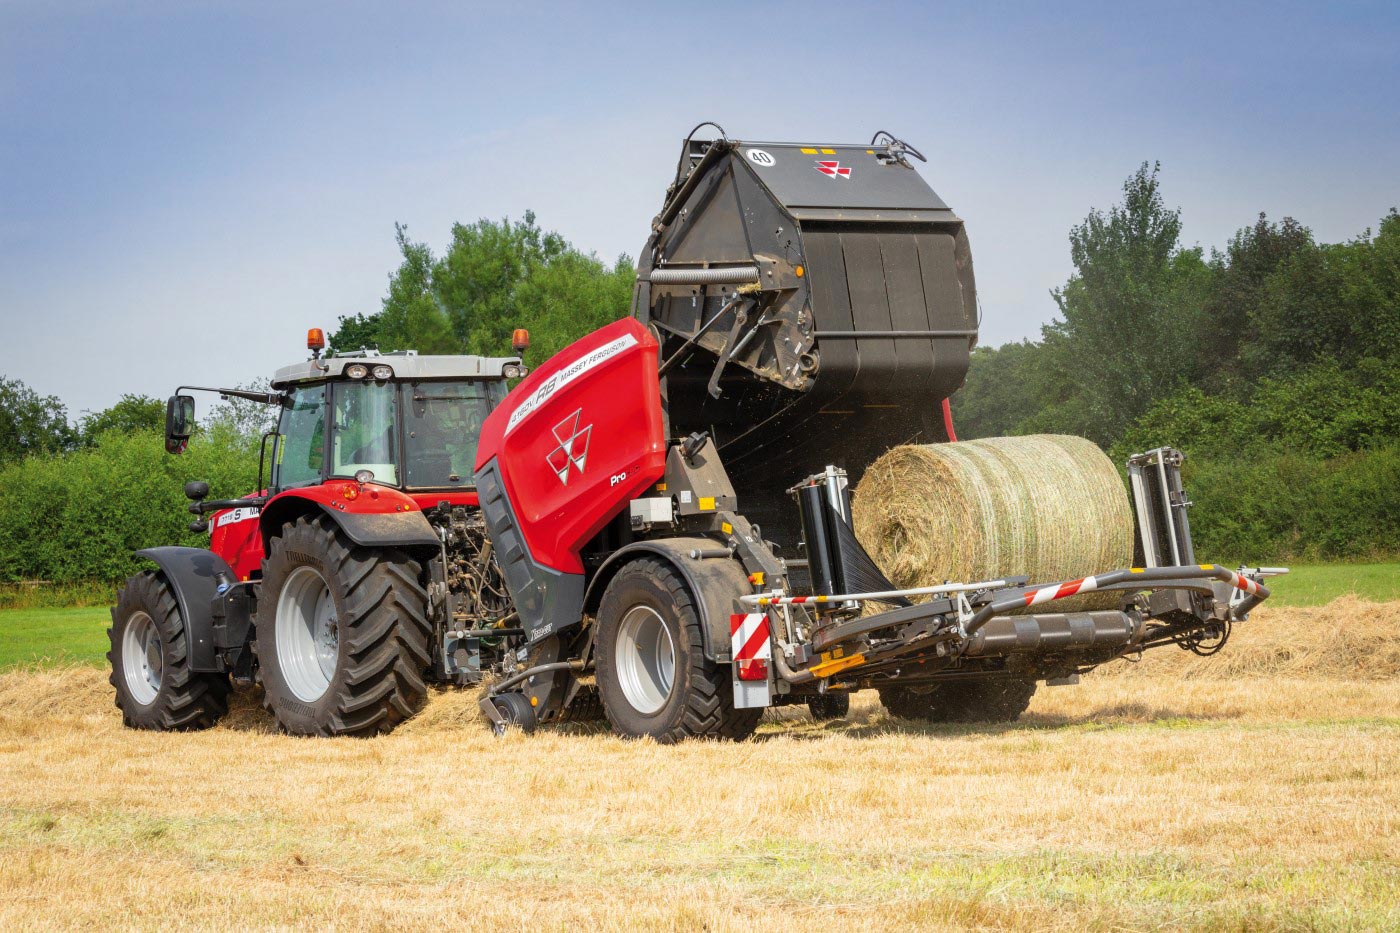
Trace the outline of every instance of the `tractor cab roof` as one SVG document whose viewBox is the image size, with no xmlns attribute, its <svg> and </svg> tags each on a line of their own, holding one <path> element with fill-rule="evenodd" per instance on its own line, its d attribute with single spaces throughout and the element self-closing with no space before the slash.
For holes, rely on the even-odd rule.
<svg viewBox="0 0 1400 933">
<path fill-rule="evenodd" d="M 506 366 L 520 367 L 520 357 L 497 358 L 468 355 L 418 355 L 415 350 L 382 354 L 373 350 L 359 350 L 346 355 L 338 354 L 321 359 L 308 360 L 277 369 L 272 381 L 272 388 L 282 388 L 299 383 L 342 378 L 349 365 L 360 364 L 367 367 L 388 366 L 392 371 L 392 379 L 399 381 L 446 379 L 505 379 L 517 374 L 506 373 Z"/>
</svg>

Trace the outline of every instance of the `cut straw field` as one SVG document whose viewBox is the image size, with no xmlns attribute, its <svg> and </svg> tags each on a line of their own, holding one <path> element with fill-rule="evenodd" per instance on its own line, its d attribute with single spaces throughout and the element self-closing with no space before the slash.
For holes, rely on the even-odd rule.
<svg viewBox="0 0 1400 933">
<path fill-rule="evenodd" d="M 124 731 L 102 673 L 90 667 L 23 669 L 0 674 L 0 928 L 138 926 L 414 928 L 639 927 L 687 929 L 981 927 L 1031 929 L 1226 927 L 1236 929 L 1397 928 L 1400 914 L 1400 606 L 1345 598 L 1318 609 L 1262 609 L 1213 663 L 1172 651 L 1087 677 L 1078 687 L 1042 689 L 1020 724 L 992 727 L 923 726 L 891 720 L 862 693 L 846 722 L 815 724 L 796 710 L 774 715 L 753 743 L 657 747 L 577 726 L 495 741 L 476 719 L 471 693 L 442 693 L 407 727 L 378 740 L 305 740 L 276 735 L 250 695 L 213 731 L 183 736 Z"/>
</svg>

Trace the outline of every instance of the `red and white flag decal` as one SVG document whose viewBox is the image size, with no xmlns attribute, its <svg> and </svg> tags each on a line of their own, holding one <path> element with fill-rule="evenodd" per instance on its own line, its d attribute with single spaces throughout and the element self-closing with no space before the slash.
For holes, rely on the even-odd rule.
<svg viewBox="0 0 1400 933">
<path fill-rule="evenodd" d="M 840 162 L 835 160 L 818 160 L 815 164 L 818 171 L 830 177 L 837 178 L 850 179 L 853 171 L 851 167 L 845 167 L 841 166 Z"/>
</svg>

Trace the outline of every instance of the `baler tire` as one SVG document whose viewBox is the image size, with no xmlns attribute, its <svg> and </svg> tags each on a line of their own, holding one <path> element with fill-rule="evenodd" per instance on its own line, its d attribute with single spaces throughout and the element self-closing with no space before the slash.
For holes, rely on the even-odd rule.
<svg viewBox="0 0 1400 933">
<path fill-rule="evenodd" d="M 428 693 L 424 675 L 431 665 L 427 592 L 420 578 L 420 564 L 398 548 L 368 549 L 353 545 L 327 518 L 302 516 L 272 540 L 263 568 L 263 580 L 255 622 L 257 656 L 264 690 L 264 705 L 284 732 L 298 735 L 371 736 L 389 731 L 418 712 Z M 307 568 L 319 576 L 331 596 L 335 645 L 334 671 L 320 674 L 328 681 L 319 696 L 310 696 L 318 678 L 292 670 L 291 677 L 304 688 L 300 696 L 289 679 L 279 648 L 279 613 L 285 588 L 294 575 L 302 577 L 299 586 L 315 586 Z M 295 648 L 288 644 L 288 658 L 295 661 Z M 287 635 L 296 629 L 289 620 Z"/>
<path fill-rule="evenodd" d="M 512 731 L 517 731 L 525 735 L 533 734 L 538 724 L 538 718 L 534 708 L 524 694 L 519 692 L 500 694 L 492 700 L 497 711 L 504 719 L 500 722 L 493 722 L 492 727 L 493 734 L 498 738 L 503 737 Z"/>
<path fill-rule="evenodd" d="M 925 692 L 917 692 L 911 688 L 898 685 L 880 688 L 879 693 L 882 703 L 891 715 L 905 719 L 944 723 L 998 723 L 1015 721 L 1028 707 L 1037 685 L 1032 681 L 998 679 L 981 681 L 962 681 L 937 684 Z"/>
<path fill-rule="evenodd" d="M 849 714 L 850 700 L 850 693 L 842 692 L 813 695 L 807 699 L 807 704 L 811 717 L 817 722 L 844 719 Z"/>
<path fill-rule="evenodd" d="M 616 735 L 631 738 L 651 737 L 660 744 L 672 744 L 688 738 L 704 737 L 737 740 L 747 739 L 756 729 L 764 709 L 738 709 L 734 708 L 730 667 L 706 660 L 701 623 L 693 595 L 675 569 L 661 560 L 644 556 L 621 568 L 607 586 L 598 611 L 597 656 L 597 682 L 605 713 Z M 626 616 L 642 607 L 661 620 L 672 647 L 674 661 L 669 692 L 655 712 L 637 710 L 622 684 L 617 655 L 618 643 Z"/>
<path fill-rule="evenodd" d="M 994 723 L 1014 722 L 1026 711 L 1037 689 L 1036 681 L 1009 680 L 995 680 L 978 683 L 980 695 L 977 702 L 968 709 L 966 718 L 960 721 Z"/>
<path fill-rule="evenodd" d="M 112 670 L 108 680 L 116 690 L 116 706 L 122 711 L 123 723 L 130 728 L 164 731 L 190 731 L 209 728 L 227 713 L 230 684 L 226 674 L 192 672 L 189 668 L 188 638 L 185 623 L 171 587 L 160 573 L 147 570 L 130 578 L 119 594 L 116 605 L 111 609 L 112 625 L 108 630 L 110 649 L 107 655 Z M 132 647 L 137 631 L 130 627 L 138 624 L 159 638 L 157 685 L 146 682 L 147 697 L 138 697 L 129 677 L 137 673 L 141 661 L 135 656 L 128 657 L 127 648 Z"/>
</svg>

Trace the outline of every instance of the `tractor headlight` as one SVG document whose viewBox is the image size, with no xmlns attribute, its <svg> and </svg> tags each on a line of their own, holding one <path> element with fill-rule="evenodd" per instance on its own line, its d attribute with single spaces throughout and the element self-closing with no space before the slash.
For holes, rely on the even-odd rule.
<svg viewBox="0 0 1400 933">
<path fill-rule="evenodd" d="M 528 374 L 528 369 L 520 364 L 510 363 L 504 365 L 502 369 L 502 375 L 506 378 L 514 379 L 523 377 Z"/>
<path fill-rule="evenodd" d="M 362 469 L 354 472 L 354 477 L 355 481 L 363 485 L 374 481 L 374 473 L 368 469 Z"/>
<path fill-rule="evenodd" d="M 347 377 L 353 379 L 364 379 L 370 371 L 366 365 L 359 363 L 354 363 L 346 367 L 344 372 Z"/>
<path fill-rule="evenodd" d="M 393 374 L 393 370 L 390 366 L 383 364 L 374 365 L 372 372 L 374 379 L 379 380 L 386 380 L 392 378 Z"/>
</svg>

